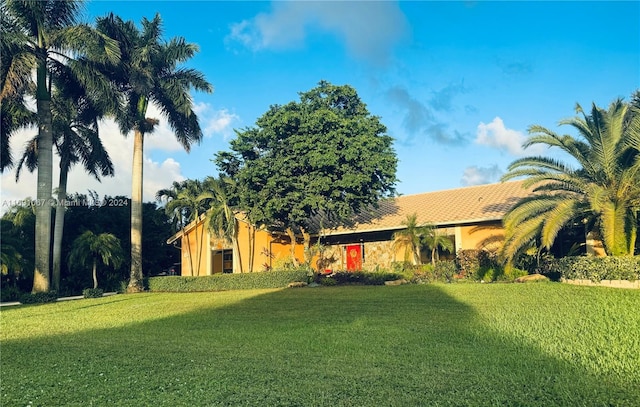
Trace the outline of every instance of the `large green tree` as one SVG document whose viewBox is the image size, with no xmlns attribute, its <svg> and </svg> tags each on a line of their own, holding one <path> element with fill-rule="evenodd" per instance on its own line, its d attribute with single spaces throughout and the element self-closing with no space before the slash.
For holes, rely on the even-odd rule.
<svg viewBox="0 0 640 407">
<path fill-rule="evenodd" d="M 38 130 L 38 162 L 37 189 L 35 265 L 33 288 L 34 292 L 48 291 L 50 283 L 51 208 L 49 204 L 52 194 L 52 150 L 53 144 L 51 102 L 51 80 L 67 64 L 85 86 L 97 88 L 101 84 L 99 72 L 88 68 L 87 60 L 81 56 L 91 56 L 91 60 L 116 60 L 119 56 L 117 45 L 87 25 L 76 23 L 82 7 L 82 1 L 45 0 L 33 1 L 3 0 L 0 6 L 2 23 L 0 27 L 0 48 L 3 52 L 1 74 L 0 102 L 11 101 L 10 111 L 23 112 L 20 101 L 32 80 L 32 74 L 35 73 L 35 88 Z M 2 144 L 7 144 L 12 133 L 2 131 Z M 3 159 L 12 157 L 7 147 L 3 147 Z M 109 96 L 108 90 L 103 88 L 103 94 Z M 10 119 L 6 122 L 15 124 L 15 119 Z"/>
<path fill-rule="evenodd" d="M 576 131 L 576 135 L 560 135 L 542 126 L 533 126 L 529 129 L 530 137 L 523 147 L 540 144 L 559 149 L 576 162 L 576 166 L 545 156 L 524 157 L 513 162 L 503 180 L 526 176 L 525 186 L 534 187 L 535 193 L 517 203 L 505 217 L 506 239 L 502 254 L 510 260 L 522 249 L 537 242 L 543 247 L 550 249 L 561 228 L 573 225 L 584 225 L 587 233 L 596 233 L 601 239 L 607 255 L 633 255 L 637 236 L 638 214 L 640 207 L 640 113 L 637 93 L 631 104 L 617 98 L 606 110 L 593 104 L 590 113 L 585 112 L 579 104 L 575 109 L 579 116 L 560 121 L 560 125 L 570 126 Z"/>
<path fill-rule="evenodd" d="M 221 173 L 235 180 L 237 185 L 233 192 L 238 199 L 240 208 L 254 225 L 286 231 L 292 242 L 292 260 L 297 264 L 294 254 L 296 236 L 303 235 L 307 244 L 312 219 L 316 214 L 336 225 L 347 223 L 355 213 L 377 203 L 379 199 L 393 194 L 397 161 L 392 138 L 386 134 L 386 129 L 379 118 L 370 114 L 354 88 L 348 85 L 336 86 L 322 80 L 316 88 L 299 94 L 301 100 L 283 105 L 274 105 L 258 119 L 255 126 L 236 131 L 237 135 L 231 142 L 231 152 L 217 153 L 216 162 Z"/>
<path fill-rule="evenodd" d="M 201 141 L 202 133 L 196 114 L 193 109 L 193 102 L 189 93 L 191 89 L 207 92 L 212 92 L 212 87 L 200 72 L 177 66 L 193 57 L 198 50 L 197 45 L 188 43 L 181 37 L 173 38 L 167 42 L 163 40 L 161 19 L 158 13 L 151 21 L 143 17 L 140 31 L 132 21 L 123 21 L 120 17 L 110 14 L 97 20 L 97 27 L 101 32 L 118 41 L 120 45 L 121 58 L 119 64 L 111 67 L 110 74 L 125 102 L 115 114 L 115 118 L 123 134 L 134 133 L 132 184 L 131 227 L 131 270 L 128 291 L 133 292 L 142 291 L 142 202 L 143 180 L 143 145 L 145 136 L 152 133 L 159 122 L 157 118 L 147 117 L 147 110 L 150 103 L 157 105 L 173 130 L 178 140 L 188 152 L 192 144 Z"/>
</svg>

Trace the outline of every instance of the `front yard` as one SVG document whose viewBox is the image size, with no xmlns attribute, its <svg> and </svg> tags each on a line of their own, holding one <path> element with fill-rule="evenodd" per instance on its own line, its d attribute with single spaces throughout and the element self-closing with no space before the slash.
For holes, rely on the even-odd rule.
<svg viewBox="0 0 640 407">
<path fill-rule="evenodd" d="M 396 286 L 354 286 L 191 293 L 136 294 L 2 309 L 1 319 L 0 406 L 176 405 L 325 406 L 496 405 L 558 406 L 573 405 L 640 406 L 640 291 L 541 283 L 537 284 L 445 284 Z"/>
</svg>

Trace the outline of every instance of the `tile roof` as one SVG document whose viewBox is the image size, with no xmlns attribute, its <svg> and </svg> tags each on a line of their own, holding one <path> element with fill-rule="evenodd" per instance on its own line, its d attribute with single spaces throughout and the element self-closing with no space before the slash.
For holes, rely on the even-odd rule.
<svg viewBox="0 0 640 407">
<path fill-rule="evenodd" d="M 350 227 L 342 227 L 325 231 L 325 235 L 335 235 L 359 232 L 400 229 L 404 227 L 403 223 L 409 215 L 417 214 L 417 225 L 431 224 L 438 226 L 472 223 L 495 220 L 501 220 L 508 210 L 514 206 L 520 199 L 531 194 L 531 189 L 524 189 L 522 180 L 468 187 L 402 196 L 381 201 L 378 208 L 357 216 L 354 225 Z"/>
</svg>

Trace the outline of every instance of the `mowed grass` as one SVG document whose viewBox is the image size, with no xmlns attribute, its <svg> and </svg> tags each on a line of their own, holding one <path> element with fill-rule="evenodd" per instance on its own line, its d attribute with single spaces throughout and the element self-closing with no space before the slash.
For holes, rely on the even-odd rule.
<svg viewBox="0 0 640 407">
<path fill-rule="evenodd" d="M 179 294 L 135 294 L 6 309 L 1 310 L 1 406 L 216 406 L 640 406 L 640 291 L 547 284 L 466 284 L 381 287 L 331 287 Z"/>
</svg>

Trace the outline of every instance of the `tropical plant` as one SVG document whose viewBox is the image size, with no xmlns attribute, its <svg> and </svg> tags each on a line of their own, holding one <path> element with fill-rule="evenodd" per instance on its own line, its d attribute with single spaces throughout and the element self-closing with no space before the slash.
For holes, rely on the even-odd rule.
<svg viewBox="0 0 640 407">
<path fill-rule="evenodd" d="M 117 269 L 125 258 L 120 244 L 120 240 L 112 234 L 108 233 L 103 233 L 96 235 L 92 231 L 88 230 L 74 240 L 71 251 L 69 255 L 69 263 L 73 266 L 86 266 L 90 263 L 92 268 L 93 286 L 94 290 L 98 287 L 97 274 L 98 259 L 105 265 L 110 265 Z"/>
<path fill-rule="evenodd" d="M 439 232 L 436 228 L 432 227 L 427 227 L 427 231 L 422 237 L 422 242 L 427 248 L 431 249 L 431 262 L 434 267 L 439 259 L 439 250 L 450 252 L 454 251 L 454 242 L 447 236 Z"/>
<path fill-rule="evenodd" d="M 196 180 L 186 180 L 177 185 L 176 191 L 168 192 L 162 190 L 157 193 L 156 198 L 161 197 L 172 196 L 166 201 L 165 210 L 166 214 L 179 213 L 185 217 L 183 223 L 183 229 L 187 227 L 191 222 L 195 222 L 195 231 L 197 254 L 195 266 L 191 252 L 190 233 L 185 233 L 189 255 L 190 265 L 190 275 L 199 275 L 203 247 L 204 229 L 199 223 L 202 217 L 209 208 L 210 204 L 214 197 L 212 193 L 206 190 L 203 186 L 203 182 Z"/>
<path fill-rule="evenodd" d="M 640 115 L 638 93 L 631 104 L 617 98 L 606 110 L 593 104 L 589 115 L 577 104 L 576 111 L 580 116 L 560 121 L 560 125 L 568 125 L 577 131 L 577 136 L 559 135 L 548 129 L 535 125 L 529 128 L 530 138 L 524 143 L 524 147 L 540 144 L 560 149 L 578 163 L 577 168 L 553 158 L 541 156 L 526 157 L 513 162 L 503 180 L 526 176 L 525 187 L 534 187 L 535 193 L 517 203 L 504 218 L 506 238 L 502 254 L 509 262 L 523 249 L 528 248 L 531 243 L 538 241 L 541 246 L 550 249 L 561 228 L 581 224 L 588 233 L 593 232 L 601 237 L 607 255 L 633 255 L 637 236 L 638 214 L 640 207 Z"/>
<path fill-rule="evenodd" d="M 215 236 L 219 237 L 232 244 L 233 252 L 232 257 L 235 271 L 243 273 L 238 237 L 239 227 L 239 222 L 236 216 L 236 211 L 230 197 L 229 190 L 235 186 L 235 182 L 227 177 L 221 177 L 217 179 L 212 177 L 207 177 L 203 183 L 204 188 L 210 192 L 212 199 L 210 202 L 210 207 L 206 214 L 206 223 L 209 230 L 213 232 Z M 249 241 L 249 254 L 250 258 L 249 263 L 250 271 L 252 271 L 253 261 L 253 252 L 252 241 Z M 251 239 L 251 232 L 248 237 Z"/>
<path fill-rule="evenodd" d="M 110 75 L 124 100 L 123 104 L 115 113 L 115 118 L 123 134 L 134 132 L 131 222 L 131 269 L 128 292 L 142 291 L 142 198 L 143 144 L 145 136 L 153 132 L 160 120 L 147 117 L 147 109 L 150 103 L 157 105 L 173 130 L 178 140 L 188 152 L 191 144 L 201 141 L 202 134 L 189 92 L 192 89 L 211 93 L 212 87 L 201 73 L 195 70 L 177 67 L 179 64 L 188 60 L 198 51 L 197 45 L 188 43 L 181 37 L 176 37 L 167 42 L 162 39 L 161 17 L 157 13 L 153 20 L 142 18 L 142 29 L 138 30 L 132 21 L 125 21 L 112 14 L 97 19 L 97 27 L 101 32 L 117 41 L 120 45 L 121 59 L 119 63 L 110 67 Z"/>
<path fill-rule="evenodd" d="M 74 164 L 81 162 L 85 170 L 99 180 L 101 176 L 113 176 L 114 168 L 108 153 L 101 142 L 98 131 L 98 119 L 103 116 L 105 110 L 98 102 L 93 100 L 83 87 L 75 79 L 72 75 L 65 75 L 63 86 L 58 86 L 53 89 L 51 105 L 54 145 L 60 158 L 60 170 L 55 209 L 53 244 L 53 262 L 52 285 L 54 290 L 58 291 L 60 287 L 60 278 L 62 243 L 66 207 L 68 174 Z M 18 181 L 23 164 L 30 172 L 37 168 L 38 160 L 37 152 L 38 137 L 36 136 L 29 141 L 21 158 L 17 165 L 16 180 Z"/>
<path fill-rule="evenodd" d="M 76 22 L 82 6 L 82 1 L 64 1 L 54 0 L 32 1 L 4 0 L 0 9 L 2 23 L 0 27 L 0 48 L 3 52 L 1 73 L 0 105 L 5 99 L 11 102 L 8 108 L 3 108 L 3 113 L 19 112 L 25 114 L 23 101 L 26 91 L 35 87 L 38 129 L 38 172 L 37 179 L 35 264 L 33 292 L 45 292 L 49 290 L 51 224 L 50 201 L 52 194 L 52 147 L 51 80 L 66 65 L 86 87 L 101 87 L 100 72 L 88 68 L 84 56 L 91 56 L 91 60 L 112 61 L 120 58 L 116 44 L 98 33 L 90 27 Z M 20 118 L 12 117 L 4 121 L 13 124 L 9 130 L 15 130 L 21 126 Z M 3 146 L 8 141 L 12 133 L 3 131 L 2 136 Z M 8 147 L 3 147 L 3 158 L 11 156 Z M 109 95 L 107 86 L 101 90 L 104 95 Z M 35 86 L 30 82 L 35 71 Z"/>
<path fill-rule="evenodd" d="M 399 249 L 404 248 L 404 262 L 411 262 L 415 265 L 421 264 L 421 252 L 420 252 L 424 236 L 430 233 L 432 228 L 429 226 L 418 226 L 417 221 L 417 214 L 410 214 L 402 223 L 405 227 L 405 228 L 394 233 L 392 247 L 395 253 Z"/>
</svg>

